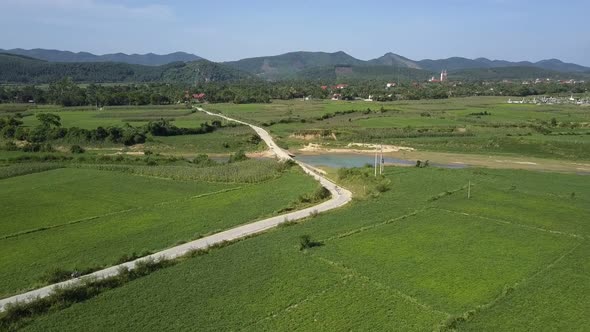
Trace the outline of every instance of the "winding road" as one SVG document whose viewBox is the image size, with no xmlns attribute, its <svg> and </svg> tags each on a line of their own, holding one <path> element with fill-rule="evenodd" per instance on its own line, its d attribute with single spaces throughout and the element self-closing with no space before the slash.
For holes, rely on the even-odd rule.
<svg viewBox="0 0 590 332">
<path fill-rule="evenodd" d="M 266 231 L 286 222 L 306 218 L 313 214 L 328 211 L 342 206 L 351 201 L 352 195 L 350 191 L 338 186 L 318 173 L 310 166 L 295 160 L 284 150 L 277 146 L 268 132 L 260 127 L 219 114 L 209 112 L 201 108 L 197 108 L 199 111 L 231 121 L 250 126 L 261 138 L 267 145 L 272 153 L 281 161 L 293 160 L 302 168 L 304 172 L 313 177 L 331 192 L 331 199 L 315 206 L 243 225 L 174 247 L 128 262 L 97 271 L 87 275 L 51 285 L 0 300 L 0 312 L 4 310 L 7 304 L 27 302 L 50 295 L 54 288 L 73 286 L 81 283 L 86 279 L 101 279 L 116 276 L 121 268 L 133 269 L 137 263 L 152 260 L 170 260 L 184 255 L 194 250 L 205 249 L 211 246 L 225 242 L 239 239 Z"/>
</svg>

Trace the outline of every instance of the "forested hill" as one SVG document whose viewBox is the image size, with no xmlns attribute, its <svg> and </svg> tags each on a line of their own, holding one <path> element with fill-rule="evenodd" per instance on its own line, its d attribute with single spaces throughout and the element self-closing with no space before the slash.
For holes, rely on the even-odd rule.
<svg viewBox="0 0 590 332">
<path fill-rule="evenodd" d="M 384 77 L 391 77 L 390 74 L 399 72 L 405 69 L 414 73 L 417 78 L 423 76 L 416 70 L 423 70 L 422 74 L 437 72 L 442 70 L 457 71 L 476 69 L 485 69 L 514 67 L 512 78 L 530 79 L 536 77 L 518 74 L 533 74 L 538 71 L 541 78 L 544 71 L 561 72 L 560 77 L 567 77 L 569 73 L 579 73 L 586 74 L 590 73 L 590 68 L 571 63 L 566 63 L 556 59 L 552 59 L 535 62 L 524 61 L 518 62 L 499 60 L 490 60 L 485 58 L 471 59 L 460 57 L 453 57 L 445 59 L 416 61 L 390 52 L 378 58 L 367 61 L 359 60 L 341 51 L 336 53 L 314 52 L 294 52 L 273 56 L 249 58 L 224 63 L 237 69 L 244 70 L 263 78 L 273 80 L 278 80 L 296 77 L 309 77 L 313 73 L 320 73 L 322 77 L 330 76 L 331 77 L 343 74 L 351 74 L 356 77 L 371 73 L 371 78 Z M 342 69 L 332 73 L 329 69 L 336 69 L 340 67 Z M 519 68 L 534 68 L 525 72 Z M 351 72 L 347 67 L 357 68 Z M 374 67 L 369 70 L 365 67 Z"/>
<path fill-rule="evenodd" d="M 333 68 L 339 65 L 349 65 L 362 66 L 366 63 L 341 51 L 336 53 L 316 52 L 292 52 L 275 56 L 249 58 L 236 61 L 223 63 L 237 69 L 249 72 L 263 78 L 277 80 L 294 77 L 298 72 L 314 68 L 330 67 Z"/>
<path fill-rule="evenodd" d="M 37 49 L 26 50 L 17 48 L 17 49 L 4 50 L 0 49 L 0 53 L 4 53 L 28 56 L 29 57 L 52 62 L 117 62 L 133 64 L 156 66 L 168 64 L 174 62 L 189 62 L 204 59 L 196 55 L 183 52 L 177 52 L 161 55 L 152 53 L 142 54 L 130 54 L 118 53 L 101 55 L 97 55 L 86 52 L 74 52 L 57 50 Z"/>
<path fill-rule="evenodd" d="M 67 76 L 75 83 L 131 83 L 150 82 L 192 84 L 211 82 L 233 82 L 241 80 L 300 80 L 330 82 L 344 82 L 349 80 L 416 81 L 424 81 L 433 76 L 439 77 L 436 71 L 397 66 L 393 66 L 384 62 L 367 65 L 343 53 L 338 53 L 315 55 L 294 55 L 290 60 L 282 59 L 283 62 L 265 62 L 268 66 L 282 64 L 280 69 L 258 73 L 254 70 L 259 60 L 237 66 L 201 60 L 189 62 L 176 62 L 160 66 L 150 66 L 111 62 L 49 62 L 24 56 L 0 53 L 0 83 L 39 84 L 55 82 Z M 529 80 L 539 78 L 566 79 L 590 79 L 590 73 L 565 73 L 533 67 L 499 67 L 497 68 L 477 68 L 449 70 L 449 79 L 464 81 L 501 80 L 505 79 L 516 80 Z M 285 64 L 294 61 L 299 64 L 300 69 Z M 321 66 L 314 66 L 318 63 L 324 64 Z"/>
<path fill-rule="evenodd" d="M 55 82 L 65 77 L 70 77 L 74 82 L 83 83 L 114 83 L 137 82 L 162 82 L 185 83 L 190 84 L 208 82 L 227 82 L 253 78 L 253 75 L 216 63 L 205 60 L 199 60 L 187 63 L 177 62 L 159 66 L 150 66 L 111 62 L 85 62 L 75 63 L 49 62 L 24 56 L 8 54 L 0 54 L 0 83 L 16 83 L 35 84 Z"/>
</svg>

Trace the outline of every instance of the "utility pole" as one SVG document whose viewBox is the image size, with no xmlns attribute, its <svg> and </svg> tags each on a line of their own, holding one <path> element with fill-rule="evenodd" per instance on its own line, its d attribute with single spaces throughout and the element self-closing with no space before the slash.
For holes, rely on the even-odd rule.
<svg viewBox="0 0 590 332">
<path fill-rule="evenodd" d="M 377 174 L 377 162 L 378 154 L 376 150 L 375 154 L 374 167 L 374 175 L 376 178 Z"/>
<path fill-rule="evenodd" d="M 380 175 L 383 174 L 384 168 L 384 163 L 383 152 L 383 148 L 381 144 L 380 158 L 379 163 L 380 161 Z"/>
</svg>

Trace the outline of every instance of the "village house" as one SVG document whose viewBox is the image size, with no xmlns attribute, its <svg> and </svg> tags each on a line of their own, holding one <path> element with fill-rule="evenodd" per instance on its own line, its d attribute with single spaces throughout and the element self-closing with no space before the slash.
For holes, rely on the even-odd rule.
<svg viewBox="0 0 590 332">
<path fill-rule="evenodd" d="M 201 102 L 205 99 L 206 95 L 205 93 L 200 93 L 196 94 L 193 94 L 192 97 L 193 100 Z"/>
</svg>

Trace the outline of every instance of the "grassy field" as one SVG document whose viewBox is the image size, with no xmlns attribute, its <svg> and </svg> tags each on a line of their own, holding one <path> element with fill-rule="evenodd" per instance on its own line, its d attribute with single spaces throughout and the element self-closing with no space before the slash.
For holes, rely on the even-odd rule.
<svg viewBox="0 0 590 332">
<path fill-rule="evenodd" d="M 411 168 L 387 167 L 386 175 L 392 189 L 358 200 L 341 209 L 315 217 L 305 222 L 275 230 L 181 262 L 61 311 L 55 311 L 30 322 L 25 331 L 73 331 L 190 329 L 197 326 L 202 330 L 388 330 L 421 331 L 454 329 L 465 330 L 584 330 L 590 323 L 587 313 L 590 298 L 587 238 L 590 234 L 590 176 L 506 170 Z M 323 244 L 318 247 L 300 250 L 299 237 L 305 234 Z M 358 189 L 364 181 L 362 173 L 339 180 Z M 471 181 L 471 199 L 467 199 L 466 184 Z"/>
<path fill-rule="evenodd" d="M 311 142 L 337 147 L 352 142 L 389 144 L 407 146 L 427 151 L 529 156 L 548 158 L 575 160 L 579 159 L 590 160 L 590 113 L 587 108 L 573 105 L 552 105 L 506 104 L 508 97 L 476 97 L 442 100 L 403 101 L 386 103 L 357 101 L 353 102 L 335 101 L 278 101 L 265 105 L 241 105 L 225 104 L 209 105 L 209 109 L 267 126 L 283 146 L 295 149 Z"/>
<path fill-rule="evenodd" d="M 52 113 L 60 116 L 62 127 L 67 128 L 76 127 L 90 130 L 101 126 L 105 128 L 112 126 L 122 127 L 126 124 L 136 127 L 146 125 L 149 121 L 168 120 L 174 125 L 181 128 L 198 128 L 203 123 L 210 123 L 220 119 L 192 109 L 188 109 L 183 105 L 159 106 L 124 107 L 106 107 L 101 110 L 91 107 L 73 107 L 67 108 L 52 106 L 4 105 L 0 109 L 0 116 L 20 112 L 26 116 L 23 118 L 24 126 L 31 127 L 37 126 L 39 122 L 35 115 L 41 113 Z M 240 150 L 251 152 L 260 150 L 265 148 L 263 143 L 256 144 L 249 141 L 254 133 L 246 126 L 227 126 L 208 134 L 200 135 L 160 136 L 151 138 L 142 146 L 135 147 L 135 151 L 151 150 L 152 152 L 170 155 L 192 156 L 203 153 L 228 154 Z M 103 153 L 114 153 L 112 149 L 123 147 L 109 142 L 97 143 L 79 142 L 84 146 L 107 148 Z M 73 142 L 66 142 L 56 141 L 52 145 L 61 146 L 68 146 Z M 221 121 L 225 125 L 227 121 Z"/>
<path fill-rule="evenodd" d="M 273 171 L 268 165 L 271 161 L 248 161 L 235 164 L 236 170 L 223 165 L 206 168 L 193 168 L 174 166 L 151 166 L 143 170 L 140 166 L 88 166 L 81 169 L 63 168 L 3 179 L 0 183 L 0 200 L 4 203 L 0 213 L 0 254 L 3 258 L 0 263 L 0 295 L 5 296 L 30 287 L 44 283 L 53 270 L 84 271 L 114 264 L 123 257 L 164 248 L 267 216 L 274 214 L 289 206 L 297 206 L 300 195 L 313 192 L 317 185 L 314 180 L 304 175 L 297 168 L 287 169 L 282 173 Z M 264 172 L 264 176 L 252 177 L 247 169 Z M 222 182 L 205 182 L 201 174 L 209 175 L 205 178 Z M 91 168 L 112 168 L 113 172 Z M 214 176 L 214 169 L 223 174 Z M 240 178 L 251 183 L 239 183 Z"/>
<path fill-rule="evenodd" d="M 260 151 L 266 149 L 266 145 L 262 142 L 255 144 L 249 141 L 254 134 L 252 130 L 246 126 L 237 126 L 235 127 L 226 127 L 204 135 L 186 135 L 162 137 L 155 137 L 152 141 L 145 143 L 145 148 L 157 153 L 168 155 L 193 155 L 197 153 L 226 154 L 234 151 L 241 150 L 249 152 Z"/>
<path fill-rule="evenodd" d="M 570 160 L 590 160 L 590 113 L 587 108 L 573 105 L 552 105 L 506 104 L 507 97 L 473 97 L 442 100 L 430 100 L 387 102 L 305 101 L 297 100 L 283 101 L 277 100 L 270 104 L 218 104 L 204 105 L 209 110 L 219 112 L 264 126 L 274 135 L 281 146 L 295 149 L 310 143 L 319 143 L 327 146 L 338 147 L 351 142 L 391 144 L 411 147 L 425 151 L 522 156 Z M 98 127 L 121 126 L 127 123 L 137 127 L 162 118 L 170 120 L 178 127 L 193 128 L 205 122 L 211 122 L 219 119 L 187 108 L 183 105 L 128 107 L 108 107 L 100 111 L 92 107 L 72 108 L 63 108 L 51 106 L 8 106 L 1 112 L 8 113 L 20 110 L 25 114 L 25 126 L 35 126 L 37 121 L 33 114 L 40 112 L 50 112 L 60 115 L 64 127 L 74 126 L 89 129 Z M 155 137 L 147 143 L 145 148 L 159 153 L 188 156 L 203 153 L 223 154 L 241 149 L 247 151 L 257 151 L 263 149 L 262 145 L 248 143 L 252 132 L 242 126 L 225 128 L 210 134 L 167 137 Z"/>
</svg>

